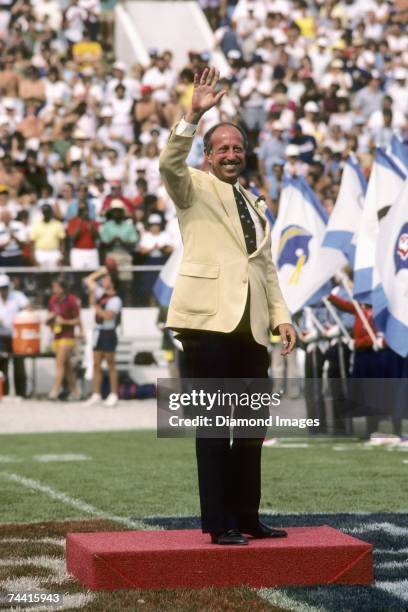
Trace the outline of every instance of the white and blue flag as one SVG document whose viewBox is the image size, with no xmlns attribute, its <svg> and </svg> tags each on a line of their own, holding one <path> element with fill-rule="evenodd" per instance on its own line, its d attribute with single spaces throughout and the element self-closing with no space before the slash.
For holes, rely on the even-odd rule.
<svg viewBox="0 0 408 612">
<path fill-rule="evenodd" d="M 390 150 L 391 155 L 403 171 L 408 171 L 408 148 L 396 134 L 394 134 L 391 141 Z"/>
<path fill-rule="evenodd" d="M 375 263 L 375 277 L 379 281 L 373 289 L 373 315 L 377 328 L 384 332 L 386 341 L 391 349 L 403 357 L 408 357 L 408 178 L 396 201 L 391 208 L 387 216 L 380 220 L 380 226 L 377 243 Z"/>
<path fill-rule="evenodd" d="M 367 183 L 355 154 L 350 154 L 344 166 L 338 195 L 335 206 L 331 214 L 327 225 L 326 234 L 323 241 L 323 246 L 329 247 L 340 251 L 345 254 L 351 265 L 354 265 L 355 253 L 355 239 L 359 228 L 367 186 Z"/>
<path fill-rule="evenodd" d="M 272 231 L 272 257 L 276 266 L 281 290 L 291 313 L 295 313 L 305 305 L 317 303 L 325 295 L 330 292 L 329 280 L 347 261 L 339 251 L 321 246 L 325 234 L 328 215 L 315 194 L 303 177 L 290 178 L 285 177 L 280 200 L 278 215 Z"/>
<path fill-rule="evenodd" d="M 364 303 L 371 303 L 372 299 L 371 293 L 373 288 L 373 271 L 376 247 L 379 229 L 379 219 L 386 215 L 388 211 L 399 195 L 406 177 L 401 169 L 383 149 L 378 148 L 372 167 L 361 217 L 356 243 L 356 249 L 354 267 L 354 283 L 353 292 L 355 298 Z"/>
<path fill-rule="evenodd" d="M 162 269 L 153 287 L 153 293 L 160 305 L 165 307 L 169 305 L 172 293 L 175 285 L 182 259 L 183 253 L 183 245 L 181 242 L 172 253 Z"/>
</svg>

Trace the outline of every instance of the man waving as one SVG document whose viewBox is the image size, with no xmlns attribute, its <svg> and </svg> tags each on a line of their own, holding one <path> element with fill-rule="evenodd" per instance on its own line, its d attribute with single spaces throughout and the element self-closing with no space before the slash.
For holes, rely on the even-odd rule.
<svg viewBox="0 0 408 612">
<path fill-rule="evenodd" d="M 184 350 L 189 378 L 267 378 L 269 360 L 267 350 L 270 331 L 281 334 L 284 356 L 294 348 L 296 338 L 288 310 L 282 297 L 271 255 L 270 234 L 261 206 L 254 196 L 240 185 L 239 177 L 244 169 L 247 144 L 246 134 L 239 126 L 229 123 L 220 123 L 211 128 L 204 136 L 205 155 L 210 169 L 210 174 L 187 167 L 186 161 L 198 123 L 205 112 L 217 104 L 225 92 L 216 90 L 219 73 L 213 68 L 204 70 L 200 78 L 196 74 L 191 107 L 184 117 L 173 129 L 160 159 L 160 169 L 167 191 L 175 203 L 184 245 L 184 254 L 168 313 L 167 326 L 178 332 Z M 196 443 L 202 527 L 215 544 L 248 544 L 245 534 L 257 538 L 286 536 L 286 532 L 268 527 L 259 521 L 261 449 L 263 438 L 234 438 L 233 442 L 227 437 L 197 437 Z"/>
</svg>

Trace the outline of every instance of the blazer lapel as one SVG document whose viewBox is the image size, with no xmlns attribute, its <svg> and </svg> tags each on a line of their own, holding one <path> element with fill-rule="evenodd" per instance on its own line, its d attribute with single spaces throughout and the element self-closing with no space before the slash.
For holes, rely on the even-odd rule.
<svg viewBox="0 0 408 612">
<path fill-rule="evenodd" d="M 221 181 L 215 177 L 211 177 L 219 198 L 230 220 L 231 226 L 242 249 L 246 252 L 246 246 L 241 224 L 238 214 L 232 185 L 228 183 Z"/>
</svg>

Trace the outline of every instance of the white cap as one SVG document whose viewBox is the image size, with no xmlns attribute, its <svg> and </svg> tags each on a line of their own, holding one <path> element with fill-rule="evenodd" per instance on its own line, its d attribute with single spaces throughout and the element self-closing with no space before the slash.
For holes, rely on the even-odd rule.
<svg viewBox="0 0 408 612">
<path fill-rule="evenodd" d="M 328 42 L 327 38 L 323 37 L 319 37 L 317 40 L 317 45 L 320 47 L 326 47 L 328 46 Z"/>
<path fill-rule="evenodd" d="M 314 101 L 308 101 L 305 105 L 304 110 L 307 112 L 319 113 L 319 108 L 316 102 Z"/>
<path fill-rule="evenodd" d="M 240 59 L 242 56 L 241 52 L 239 50 L 235 49 L 231 49 L 227 54 L 227 57 L 233 59 Z"/>
<path fill-rule="evenodd" d="M 127 65 L 123 62 L 118 61 L 113 64 L 113 69 L 119 70 L 125 72 L 127 71 Z"/>
<path fill-rule="evenodd" d="M 284 33 L 279 30 L 274 34 L 273 39 L 274 43 L 277 45 L 286 44 L 288 40 L 286 34 Z"/>
<path fill-rule="evenodd" d="M 74 130 L 73 134 L 73 138 L 76 139 L 80 140 L 84 140 L 88 139 L 88 137 L 84 131 L 79 128 L 78 128 Z"/>
<path fill-rule="evenodd" d="M 26 144 L 25 142 L 26 148 L 27 150 L 31 150 L 38 151 L 40 143 L 40 141 L 38 138 L 34 137 L 27 139 Z"/>
<path fill-rule="evenodd" d="M 9 97 L 4 97 L 3 100 L 3 107 L 6 109 L 10 109 L 15 110 L 16 108 L 16 103 L 14 99 Z"/>
<path fill-rule="evenodd" d="M 0 274 L 0 288 L 10 287 L 10 279 L 8 275 L 4 274 Z"/>
<path fill-rule="evenodd" d="M 402 67 L 398 67 L 394 70 L 394 74 L 393 75 L 395 80 L 405 80 L 406 78 L 406 70 Z"/>
<path fill-rule="evenodd" d="M 157 214 L 152 213 L 154 214 L 150 214 L 147 221 L 150 225 L 156 224 L 160 225 L 162 223 L 162 219 L 160 215 L 156 213 Z"/>
<path fill-rule="evenodd" d="M 111 209 L 125 209 L 125 205 L 124 204 L 120 199 L 113 199 L 109 207 Z"/>
<path fill-rule="evenodd" d="M 285 150 L 286 157 L 297 157 L 299 154 L 299 149 L 298 145 L 292 144 L 288 144 Z"/>
</svg>

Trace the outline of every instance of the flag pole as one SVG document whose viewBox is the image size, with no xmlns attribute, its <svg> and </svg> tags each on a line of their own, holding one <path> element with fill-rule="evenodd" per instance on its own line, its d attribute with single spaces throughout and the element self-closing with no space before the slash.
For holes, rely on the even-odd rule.
<svg viewBox="0 0 408 612">
<path fill-rule="evenodd" d="M 323 326 L 314 314 L 311 308 L 310 310 L 310 315 L 313 322 L 318 331 L 322 334 L 323 337 L 325 337 L 325 330 Z"/>
<path fill-rule="evenodd" d="M 370 325 L 366 316 L 357 300 L 353 296 L 350 287 L 346 278 L 344 274 L 340 274 L 341 281 L 348 295 L 354 306 L 356 311 L 364 326 L 373 344 L 373 347 L 379 347 L 379 344 L 371 326 Z"/>
<path fill-rule="evenodd" d="M 323 297 L 322 300 L 325 306 L 332 317 L 336 323 L 339 327 L 340 330 L 348 343 L 352 343 L 352 339 L 351 336 L 338 315 L 336 311 L 332 305 L 327 298 L 328 297 Z"/>
<path fill-rule="evenodd" d="M 346 368 L 344 349 L 342 339 L 338 338 L 337 347 L 340 369 L 341 384 L 344 402 L 348 402 L 348 392 L 347 381 L 348 375 Z M 327 310 L 339 327 L 340 331 L 341 331 L 350 350 L 353 350 L 353 340 L 347 329 L 344 325 L 332 304 L 328 301 L 327 297 L 323 297 L 322 300 Z M 344 417 L 345 427 L 345 431 L 347 435 L 351 435 L 353 431 L 353 426 L 352 417 Z"/>
</svg>

